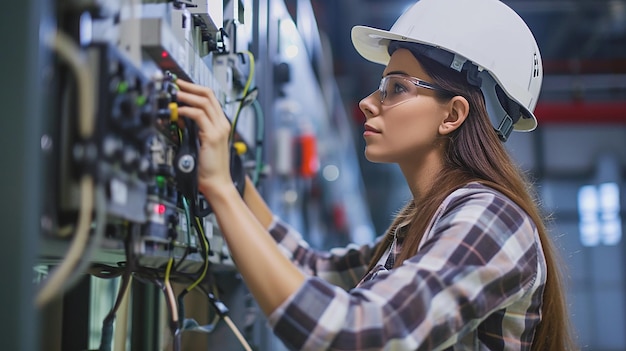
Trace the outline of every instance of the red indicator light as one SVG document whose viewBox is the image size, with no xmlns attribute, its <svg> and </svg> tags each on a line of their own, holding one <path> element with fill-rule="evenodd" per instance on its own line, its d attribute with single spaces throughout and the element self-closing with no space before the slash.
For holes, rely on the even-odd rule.
<svg viewBox="0 0 626 351">
<path fill-rule="evenodd" d="M 164 51 L 161 52 L 161 57 L 165 59 L 166 58 L 169 56 L 168 52 L 164 50 Z"/>
<path fill-rule="evenodd" d="M 159 215 L 163 215 L 166 211 L 166 206 L 163 204 L 155 204 L 154 208 L 154 212 Z"/>
</svg>

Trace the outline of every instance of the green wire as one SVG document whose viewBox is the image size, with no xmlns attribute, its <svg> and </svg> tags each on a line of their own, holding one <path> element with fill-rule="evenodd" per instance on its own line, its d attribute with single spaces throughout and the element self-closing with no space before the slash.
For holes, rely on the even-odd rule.
<svg viewBox="0 0 626 351">
<path fill-rule="evenodd" d="M 256 127 L 257 133 L 257 145 L 255 145 L 256 157 L 255 167 L 255 171 L 253 175 L 253 184 L 256 186 L 258 183 L 261 171 L 262 171 L 262 142 L 264 138 L 264 116 L 259 102 L 256 99 L 253 103 L 253 107 L 255 108 L 256 119 L 257 123 Z"/>
<path fill-rule="evenodd" d="M 190 208 L 187 200 L 186 197 L 182 196 L 182 200 L 184 208 L 186 218 L 187 234 L 187 242 L 189 246 L 191 243 L 191 223 Z"/>
</svg>

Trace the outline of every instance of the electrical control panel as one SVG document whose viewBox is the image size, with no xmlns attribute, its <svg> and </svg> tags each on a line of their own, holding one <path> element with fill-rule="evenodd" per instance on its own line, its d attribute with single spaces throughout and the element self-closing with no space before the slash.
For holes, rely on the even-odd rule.
<svg viewBox="0 0 626 351">
<path fill-rule="evenodd" d="M 206 203 L 194 187 L 197 144 L 193 123 L 178 115 L 175 76 L 171 71 L 154 68 L 148 71 L 135 66 L 119 49 L 108 43 L 91 43 L 83 49 L 86 65 L 93 78 L 90 92 L 98 95 L 94 99 L 93 114 L 86 117 L 76 114 L 70 97 L 64 95 L 72 93 L 73 82 L 69 79 L 62 81 L 59 100 L 67 103 L 60 104 L 58 114 L 61 122 L 57 138 L 62 141 L 58 156 L 56 196 L 59 204 L 54 209 L 59 228 L 70 225 L 73 213 L 79 212 L 78 191 L 78 179 L 86 174 L 94 178 L 95 187 L 103 188 L 104 197 L 102 205 L 106 214 L 106 223 L 95 223 L 94 226 L 103 226 L 103 246 L 110 251 L 110 255 L 101 255 L 103 263 L 114 263 L 123 258 L 112 254 L 117 250 L 120 256 L 125 255 L 123 242 L 131 236 L 131 228 L 137 232 L 131 249 L 143 267 L 160 268 L 171 254 L 189 261 L 179 266 L 190 269 L 202 264 L 198 236 L 200 227 L 211 236 L 214 225 L 201 212 Z M 84 138 L 77 130 L 82 123 L 92 125 L 92 134 Z M 42 256 L 51 258 L 55 257 L 54 245 L 44 245 Z M 211 252 L 215 263 L 220 264 L 224 255 Z M 54 230 L 46 234 L 48 240 L 53 241 L 59 236 Z M 46 252 L 50 247 L 54 251 Z"/>
<path fill-rule="evenodd" d="M 121 277 L 118 296 L 101 327 L 91 326 L 101 340 L 100 350 L 110 350 L 114 317 L 131 278 L 165 294 L 145 308 L 159 314 L 166 308 L 165 318 L 142 322 L 170 328 L 158 349 L 179 349 L 183 330 L 211 333 L 215 325 L 200 325 L 185 313 L 184 297 L 194 290 L 201 291 L 209 304 L 200 315 L 219 316 L 213 323 L 227 318 L 228 308 L 220 301 L 219 292 L 227 281 L 237 276 L 237 271 L 210 205 L 198 189 L 197 178 L 199 139 L 196 123 L 179 113 L 177 79 L 183 79 L 212 89 L 234 128 L 229 141 L 232 147 L 230 170 L 235 184 L 242 193 L 246 175 L 259 183 L 263 130 L 258 130 L 260 113 L 250 118 L 253 103 L 259 112 L 254 75 L 254 55 L 248 49 L 251 38 L 247 37 L 237 16 L 252 6 L 249 1 L 180 1 L 98 0 L 90 2 L 54 1 L 55 32 L 44 34 L 43 40 L 50 59 L 45 96 L 46 114 L 45 139 L 49 146 L 44 162 L 45 175 L 38 263 L 47 274 L 38 288 L 35 305 L 45 306 L 72 290 L 87 273 L 97 280 Z M 152 349 L 156 347 L 133 342 L 133 349 Z"/>
<path fill-rule="evenodd" d="M 72 52 L 50 45 L 53 68 L 46 99 L 50 108 L 47 138 L 56 146 L 49 156 L 45 186 L 47 190 L 43 207 L 40 262 L 53 266 L 60 262 L 81 231 L 79 221 L 86 217 L 88 224 L 82 262 L 75 263 L 75 268 L 86 271 L 91 264 L 101 267 L 121 267 L 131 263 L 144 270 L 162 273 L 170 260 L 176 263 L 171 275 L 193 276 L 205 271 L 235 271 L 235 267 L 207 201 L 198 190 L 196 169 L 199 145 L 195 123 L 178 112 L 176 80 L 180 78 L 213 89 L 227 116 L 235 122 L 245 103 L 251 105 L 253 98 L 253 55 L 249 52 L 235 52 L 235 46 L 246 47 L 246 37 L 231 38 L 223 23 L 230 21 L 222 5 L 203 2 L 117 0 L 112 2 L 98 0 L 90 5 L 61 0 L 57 5 L 58 35 L 51 42 L 62 37 Z M 233 122 L 235 130 L 231 171 L 235 184 L 242 187 L 245 175 L 252 170 L 259 172 L 260 152 L 255 152 L 249 123 L 243 123 L 238 130 Z M 84 188 L 84 179 L 91 179 L 90 187 Z"/>
</svg>

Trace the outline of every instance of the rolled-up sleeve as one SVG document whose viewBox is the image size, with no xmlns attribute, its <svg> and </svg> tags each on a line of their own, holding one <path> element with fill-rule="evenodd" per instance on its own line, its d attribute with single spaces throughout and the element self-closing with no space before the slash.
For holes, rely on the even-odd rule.
<svg viewBox="0 0 626 351">
<path fill-rule="evenodd" d="M 519 340 L 526 329 L 535 327 L 540 317 L 531 311 L 539 310 L 542 283 L 538 279 L 545 281 L 544 262 L 534 224 L 521 209 L 499 193 L 480 191 L 471 194 L 451 195 L 451 199 L 440 212 L 431 230 L 427 233 L 417 254 L 397 268 L 380 273 L 373 279 L 348 292 L 328 284 L 322 280 L 312 277 L 295 293 L 269 316 L 269 320 L 275 332 L 291 350 L 430 350 L 453 346 L 497 311 L 504 311 L 497 322 L 520 332 L 510 336 L 516 341 L 507 340 L 507 349 L 525 349 L 527 342 Z"/>
</svg>

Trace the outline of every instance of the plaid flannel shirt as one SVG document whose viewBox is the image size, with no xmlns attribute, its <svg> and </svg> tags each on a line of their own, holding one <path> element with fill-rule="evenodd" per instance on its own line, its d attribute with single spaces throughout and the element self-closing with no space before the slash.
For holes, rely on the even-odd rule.
<svg viewBox="0 0 626 351">
<path fill-rule="evenodd" d="M 310 275 L 302 286 L 269 316 L 269 322 L 275 333 L 289 349 L 298 350 L 530 350 L 535 329 L 541 318 L 540 311 L 546 276 L 546 265 L 536 227 L 528 215 L 503 194 L 476 182 L 455 191 L 444 200 L 433 218 L 416 254 L 396 269 L 389 264 L 400 249 L 402 241 L 398 240 L 386 263 L 379 265 L 362 280 L 375 246 L 354 246 L 322 252 L 311 249 L 296 231 L 276 218 L 270 228 L 270 232 L 283 252 L 304 272 Z"/>
</svg>

